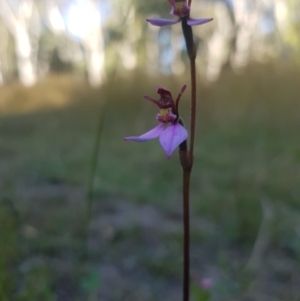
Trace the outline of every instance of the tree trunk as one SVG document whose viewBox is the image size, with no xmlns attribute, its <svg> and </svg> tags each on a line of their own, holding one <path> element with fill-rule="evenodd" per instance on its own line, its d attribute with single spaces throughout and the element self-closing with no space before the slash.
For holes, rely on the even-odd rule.
<svg viewBox="0 0 300 301">
<path fill-rule="evenodd" d="M 30 86 L 36 83 L 36 72 L 34 64 L 30 35 L 28 27 L 26 23 L 28 21 L 27 16 L 19 15 L 14 14 L 14 13 L 8 4 L 6 0 L 0 0 L 0 14 L 4 22 L 14 38 L 15 42 L 15 47 L 19 77 L 20 81 L 26 86 Z M 23 13 L 28 12 L 27 8 L 35 4 L 31 1 L 20 1 L 19 5 L 24 6 L 24 10 L 18 9 L 19 14 Z"/>
</svg>

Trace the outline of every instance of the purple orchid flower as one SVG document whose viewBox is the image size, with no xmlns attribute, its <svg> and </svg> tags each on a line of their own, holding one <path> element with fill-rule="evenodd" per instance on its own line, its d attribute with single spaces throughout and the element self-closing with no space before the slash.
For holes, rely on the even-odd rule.
<svg viewBox="0 0 300 301">
<path fill-rule="evenodd" d="M 200 25 L 204 24 L 213 20 L 213 18 L 207 18 L 193 19 L 189 17 L 190 12 L 190 8 L 188 5 L 186 0 L 169 0 L 167 1 L 171 4 L 172 8 L 170 13 L 175 16 L 179 17 L 180 18 L 174 20 L 172 19 L 163 19 L 159 18 L 147 19 L 146 21 L 155 26 L 160 26 L 160 27 L 164 26 L 171 25 L 178 23 L 183 19 L 187 19 L 187 23 L 189 26 Z"/>
<path fill-rule="evenodd" d="M 168 159 L 172 155 L 173 151 L 187 138 L 188 134 L 187 130 L 180 124 L 180 120 L 178 110 L 178 106 L 181 96 L 186 89 L 186 85 L 184 85 L 181 90 L 175 102 L 170 92 L 166 90 L 159 86 L 157 92 L 160 96 L 160 100 L 155 100 L 145 94 L 144 99 L 151 101 L 159 107 L 160 111 L 155 118 L 160 122 L 160 124 L 144 134 L 140 136 L 133 136 L 125 137 L 124 140 L 127 141 L 145 142 L 157 138 L 159 138 L 160 143 L 166 154 Z"/>
</svg>

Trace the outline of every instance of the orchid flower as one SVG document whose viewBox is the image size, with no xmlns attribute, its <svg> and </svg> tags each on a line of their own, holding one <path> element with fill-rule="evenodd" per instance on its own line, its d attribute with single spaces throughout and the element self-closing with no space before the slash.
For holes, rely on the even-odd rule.
<svg viewBox="0 0 300 301">
<path fill-rule="evenodd" d="M 174 20 L 172 19 L 162 19 L 158 18 L 148 19 L 146 21 L 155 26 L 160 26 L 160 27 L 164 26 L 171 25 L 178 23 L 183 19 L 186 19 L 189 26 L 199 25 L 204 24 L 213 20 L 212 18 L 207 18 L 193 19 L 189 17 L 190 12 L 190 8 L 188 5 L 186 0 L 169 0 L 167 1 L 171 4 L 172 8 L 170 13 L 175 16 L 179 17 L 180 18 Z"/>
<path fill-rule="evenodd" d="M 144 99 L 151 101 L 159 107 L 160 111 L 155 118 L 161 123 L 149 131 L 145 133 L 140 136 L 133 136 L 125 137 L 124 140 L 127 141 L 145 142 L 157 138 L 159 138 L 160 143 L 166 154 L 168 159 L 175 149 L 184 141 L 185 141 L 188 135 L 187 130 L 183 127 L 181 119 L 179 118 L 178 107 L 179 101 L 181 96 L 186 89 L 186 85 L 184 85 L 181 90 L 175 102 L 170 92 L 166 90 L 159 86 L 157 92 L 160 96 L 160 100 L 155 100 L 145 94 Z"/>
</svg>

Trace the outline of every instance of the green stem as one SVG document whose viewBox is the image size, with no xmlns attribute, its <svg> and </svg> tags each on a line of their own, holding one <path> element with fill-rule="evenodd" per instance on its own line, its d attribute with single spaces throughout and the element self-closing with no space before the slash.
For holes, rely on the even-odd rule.
<svg viewBox="0 0 300 301">
<path fill-rule="evenodd" d="M 92 205 L 94 194 L 94 185 L 97 168 L 99 159 L 100 145 L 101 137 L 102 135 L 106 109 L 107 102 L 105 101 L 100 112 L 98 122 L 96 133 L 95 142 L 91 158 L 89 175 L 87 184 L 86 203 L 85 227 L 83 243 L 84 244 L 82 258 L 83 263 L 87 258 L 88 250 L 88 236 L 90 223 L 91 219 L 92 209 Z"/>
<path fill-rule="evenodd" d="M 100 147 L 100 143 L 103 130 L 104 122 L 107 106 L 108 99 L 110 99 L 114 88 L 115 88 L 114 84 L 118 69 L 119 64 L 117 60 L 116 65 L 117 67 L 115 68 L 113 73 L 111 76 L 110 84 L 108 88 L 108 92 L 105 99 L 100 112 L 96 132 L 95 142 L 91 158 L 90 168 L 89 171 L 87 184 L 86 203 L 85 228 L 83 242 L 84 245 L 82 255 L 82 263 L 87 259 L 88 250 L 88 246 L 89 228 L 92 215 L 92 208 L 94 193 L 94 185 L 97 168 L 99 159 Z M 129 11 L 134 4 L 135 0 L 132 0 L 127 13 L 124 16 L 122 23 L 126 24 L 126 21 L 129 16 Z"/>
</svg>

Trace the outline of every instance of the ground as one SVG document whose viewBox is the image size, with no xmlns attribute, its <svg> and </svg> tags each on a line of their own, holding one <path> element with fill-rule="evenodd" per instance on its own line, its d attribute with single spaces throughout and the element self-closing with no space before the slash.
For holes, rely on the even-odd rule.
<svg viewBox="0 0 300 301">
<path fill-rule="evenodd" d="M 179 81 L 163 78 L 158 81 L 137 73 L 115 78 L 99 89 L 92 89 L 76 79 L 65 76 L 48 78 L 32 88 L 24 88 L 16 84 L 1 88 L 0 109 L 0 225 L 0 299 L 21 301 L 50 300 L 152 301 L 165 300 L 181 300 L 182 243 L 181 172 L 176 151 L 169 161 L 156 141 L 141 144 L 123 141 L 124 136 L 140 134 L 156 125 L 155 115 L 157 108 L 142 98 L 145 93 L 155 98 L 157 83 L 169 89 L 175 95 L 186 82 L 184 77 Z M 226 70 L 219 82 L 208 85 L 201 84 L 198 90 L 198 115 L 196 145 L 191 190 L 191 270 L 193 285 L 197 287 L 198 279 L 208 278 L 212 279 L 211 300 L 299 300 L 300 200 L 300 142 L 299 138 L 300 88 L 297 79 L 299 72 L 272 66 L 253 66 L 240 76 Z M 93 154 L 100 118 L 103 122 L 93 194 L 91 214 L 87 221 L 88 193 Z M 188 125 L 189 99 L 189 86 L 180 106 L 184 120 Z"/>
</svg>

